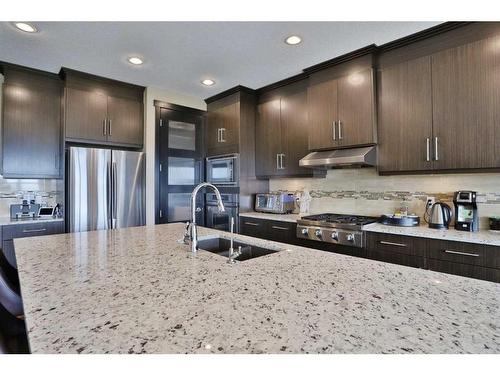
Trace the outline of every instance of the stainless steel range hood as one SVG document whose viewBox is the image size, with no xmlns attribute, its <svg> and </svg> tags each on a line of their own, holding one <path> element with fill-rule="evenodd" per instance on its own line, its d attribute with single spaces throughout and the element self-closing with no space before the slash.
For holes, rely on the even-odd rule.
<svg viewBox="0 0 500 375">
<path fill-rule="evenodd" d="M 351 167 L 376 166 L 376 146 L 368 146 L 370 147 L 365 147 L 344 149 L 325 151 L 312 152 L 299 161 L 299 165 L 303 167 L 322 169 Z"/>
</svg>

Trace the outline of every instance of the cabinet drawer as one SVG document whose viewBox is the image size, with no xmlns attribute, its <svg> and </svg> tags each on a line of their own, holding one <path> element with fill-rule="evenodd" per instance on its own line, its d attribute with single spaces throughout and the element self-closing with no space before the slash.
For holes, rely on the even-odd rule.
<svg viewBox="0 0 500 375">
<path fill-rule="evenodd" d="M 426 239 L 406 236 L 382 234 L 378 233 L 373 233 L 367 232 L 367 249 L 374 251 L 382 251 L 392 253 L 402 254 L 414 256 L 424 257 L 427 244 Z"/>
<path fill-rule="evenodd" d="M 443 241 L 429 240 L 429 250 L 428 257 L 434 259 L 457 263 L 481 266 L 485 266 L 484 246 L 476 244 L 465 243 L 453 241 Z"/>
<path fill-rule="evenodd" d="M 241 216 L 240 219 L 240 233 L 244 235 L 261 238 L 266 238 L 266 223 L 264 220 L 252 218 Z"/>
<path fill-rule="evenodd" d="M 267 221 L 267 238 L 274 241 L 292 244 L 296 243 L 297 238 L 296 237 L 296 230 L 297 224 L 295 223 L 279 221 Z"/>
<path fill-rule="evenodd" d="M 367 250 L 367 257 L 370 259 L 401 265 L 418 268 L 425 268 L 425 264 L 424 257 L 420 256 L 415 256 L 389 251 L 374 249 L 370 249 L 372 250 Z"/>
<path fill-rule="evenodd" d="M 430 258 L 428 261 L 428 268 L 431 270 L 446 273 L 467 277 L 485 280 L 495 282 L 500 282 L 500 271 L 499 269 L 483 267 L 470 264 L 457 263 L 453 262 L 439 260 Z"/>
<path fill-rule="evenodd" d="M 29 237 L 62 233 L 64 232 L 64 223 L 61 221 L 59 222 L 32 223 L 26 224 L 21 224 L 7 225 L 2 227 L 3 240 L 10 240 L 16 238 Z"/>
</svg>

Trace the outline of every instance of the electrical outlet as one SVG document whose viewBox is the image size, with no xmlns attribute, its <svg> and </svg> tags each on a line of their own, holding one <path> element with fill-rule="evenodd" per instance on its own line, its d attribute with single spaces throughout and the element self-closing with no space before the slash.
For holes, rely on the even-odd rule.
<svg viewBox="0 0 500 375">
<path fill-rule="evenodd" d="M 426 209 L 430 208 L 435 202 L 435 197 L 432 197 L 428 196 L 426 200 Z"/>
</svg>

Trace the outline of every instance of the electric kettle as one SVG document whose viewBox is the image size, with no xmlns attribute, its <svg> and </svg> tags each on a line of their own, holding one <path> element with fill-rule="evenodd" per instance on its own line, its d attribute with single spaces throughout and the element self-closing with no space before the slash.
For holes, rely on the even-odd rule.
<svg viewBox="0 0 500 375">
<path fill-rule="evenodd" d="M 429 228 L 439 229 L 448 228 L 452 218 L 452 210 L 450 206 L 445 203 L 441 202 L 435 202 L 430 208 L 427 216 L 428 216 L 427 223 L 428 221 Z"/>
</svg>

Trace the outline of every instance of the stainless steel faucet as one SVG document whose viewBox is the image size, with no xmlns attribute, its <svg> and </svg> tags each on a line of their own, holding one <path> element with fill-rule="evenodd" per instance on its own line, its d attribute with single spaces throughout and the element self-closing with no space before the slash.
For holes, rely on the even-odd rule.
<svg viewBox="0 0 500 375">
<path fill-rule="evenodd" d="M 197 237 L 196 214 L 196 200 L 197 194 L 202 188 L 207 187 L 211 188 L 215 193 L 217 199 L 217 203 L 219 212 L 224 212 L 225 210 L 220 193 L 216 186 L 210 183 L 205 182 L 196 186 L 191 195 L 191 208 L 192 212 L 191 219 L 190 233 L 191 249 L 192 253 L 196 253 L 197 249 Z"/>
<path fill-rule="evenodd" d="M 239 257 L 242 253 L 241 246 L 239 246 L 237 251 L 234 251 L 234 217 L 231 217 L 230 226 L 231 237 L 230 240 L 230 246 L 228 256 L 228 263 L 232 264 L 236 263 L 235 259 Z"/>
</svg>

